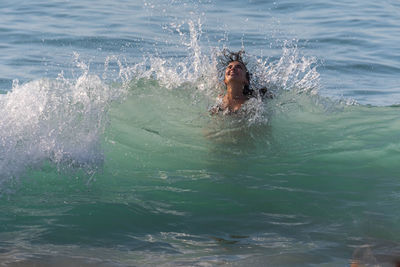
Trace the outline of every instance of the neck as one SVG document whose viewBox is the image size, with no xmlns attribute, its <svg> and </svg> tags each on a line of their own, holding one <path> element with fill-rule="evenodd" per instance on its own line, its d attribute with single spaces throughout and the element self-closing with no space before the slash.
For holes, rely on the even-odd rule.
<svg viewBox="0 0 400 267">
<path fill-rule="evenodd" d="M 229 100 L 234 100 L 232 101 L 239 100 L 243 100 L 247 98 L 243 93 L 244 88 L 243 85 L 239 84 L 232 84 L 228 85 L 227 86 L 227 96 Z"/>
</svg>

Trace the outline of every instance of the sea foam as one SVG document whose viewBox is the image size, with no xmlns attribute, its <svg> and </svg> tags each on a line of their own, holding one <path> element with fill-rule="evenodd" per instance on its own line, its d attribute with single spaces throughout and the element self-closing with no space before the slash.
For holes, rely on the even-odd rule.
<svg viewBox="0 0 400 267">
<path fill-rule="evenodd" d="M 61 74 L 57 79 L 39 79 L 20 85 L 15 82 L 11 91 L 6 94 L 0 95 L 0 112 L 2 116 L 0 123 L 0 183 L 8 179 L 17 177 L 28 167 L 34 167 L 39 165 L 45 160 L 50 160 L 56 164 L 65 163 L 69 165 L 90 165 L 97 164 L 103 160 L 103 155 L 100 148 L 100 138 L 107 123 L 106 114 L 112 99 L 115 95 L 111 87 L 107 85 L 97 76 L 85 73 L 73 80 L 64 79 Z"/>
</svg>

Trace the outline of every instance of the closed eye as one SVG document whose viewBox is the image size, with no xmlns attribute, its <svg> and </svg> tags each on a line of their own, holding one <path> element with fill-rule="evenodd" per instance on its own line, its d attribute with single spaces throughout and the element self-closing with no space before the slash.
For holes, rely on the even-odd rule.
<svg viewBox="0 0 400 267">
<path fill-rule="evenodd" d="M 230 65 L 229 64 L 228 69 L 237 68 L 243 69 L 241 65 L 239 64 L 237 65 Z"/>
</svg>

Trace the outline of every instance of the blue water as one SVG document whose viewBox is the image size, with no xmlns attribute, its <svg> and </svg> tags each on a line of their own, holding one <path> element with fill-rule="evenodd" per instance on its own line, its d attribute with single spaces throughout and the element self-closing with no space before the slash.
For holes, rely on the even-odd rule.
<svg viewBox="0 0 400 267">
<path fill-rule="evenodd" d="M 399 167 L 400 153 L 399 89 L 400 59 L 400 4 L 395 1 L 338 1 L 330 3 L 316 0 L 305 3 L 293 1 L 6 1 L 0 2 L 0 115 L 0 265 L 7 266 L 347 266 L 353 261 L 368 266 L 392 266 L 400 255 Z M 275 94 L 274 100 L 252 101 L 244 112 L 229 116 L 210 116 L 208 111 L 222 89 L 217 55 L 225 48 L 235 51 L 245 49 L 253 86 L 266 86 Z"/>
</svg>

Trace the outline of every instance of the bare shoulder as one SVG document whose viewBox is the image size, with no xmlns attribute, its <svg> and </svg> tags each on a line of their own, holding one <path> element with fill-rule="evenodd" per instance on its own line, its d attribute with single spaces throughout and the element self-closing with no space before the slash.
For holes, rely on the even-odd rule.
<svg viewBox="0 0 400 267">
<path fill-rule="evenodd" d="M 210 114 L 213 115 L 218 113 L 219 112 L 225 110 L 223 109 L 224 103 L 224 94 L 219 94 L 216 99 L 216 103 L 209 109 Z"/>
</svg>

